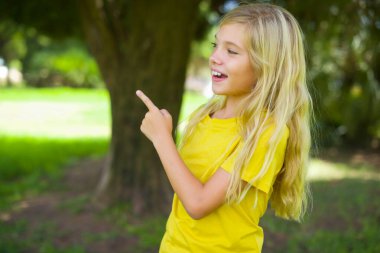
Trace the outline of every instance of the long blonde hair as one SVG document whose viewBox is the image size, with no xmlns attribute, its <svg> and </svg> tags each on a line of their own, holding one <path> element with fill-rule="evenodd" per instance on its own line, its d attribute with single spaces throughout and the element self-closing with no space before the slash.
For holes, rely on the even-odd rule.
<svg viewBox="0 0 380 253">
<path fill-rule="evenodd" d="M 276 147 L 284 133 L 284 128 L 289 127 L 289 137 L 285 154 L 284 164 L 273 186 L 273 191 L 271 195 L 271 206 L 275 211 L 276 215 L 288 219 L 301 220 L 307 206 L 308 190 L 305 175 L 310 146 L 310 124 L 311 100 L 306 83 L 306 67 L 302 33 L 297 21 L 289 12 L 282 8 L 271 4 L 258 3 L 239 6 L 225 15 L 220 22 L 219 27 L 228 24 L 237 23 L 246 26 L 247 32 L 247 41 L 246 46 L 249 52 L 251 63 L 257 79 L 252 92 L 242 101 L 238 111 L 239 117 L 240 134 L 243 141 L 241 152 L 237 156 L 226 197 L 228 202 L 235 201 L 239 202 L 245 195 L 254 181 L 260 179 L 267 171 L 273 158 Z M 241 175 L 256 147 L 259 138 L 268 126 L 268 121 L 275 126 L 264 161 L 259 173 L 244 190 L 242 186 Z M 193 113 L 184 132 L 183 142 L 191 135 L 196 125 L 207 115 L 222 109 L 225 105 L 226 96 L 214 96 L 210 101 Z"/>
</svg>

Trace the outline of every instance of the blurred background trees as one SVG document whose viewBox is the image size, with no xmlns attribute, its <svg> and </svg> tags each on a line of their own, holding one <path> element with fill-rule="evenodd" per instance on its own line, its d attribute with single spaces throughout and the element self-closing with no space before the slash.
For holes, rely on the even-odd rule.
<svg viewBox="0 0 380 253">
<path fill-rule="evenodd" d="M 146 108 L 135 96 L 135 90 L 142 89 L 159 106 L 168 109 L 172 114 L 175 123 L 178 119 L 184 86 L 187 62 L 189 58 L 191 42 L 197 30 L 199 0 L 183 1 L 164 0 L 160 1 L 96 1 L 92 0 L 76 1 L 25 1 L 19 0 L 16 5 L 14 1 L 1 1 L 0 14 L 4 22 L 14 25 L 14 29 L 5 32 L 11 35 L 4 35 L 4 44 L 9 44 L 8 37 L 20 30 L 25 31 L 23 46 L 27 48 L 19 54 L 23 72 L 28 85 L 47 86 L 45 85 L 99 86 L 100 80 L 97 76 L 97 69 L 88 52 L 92 55 L 96 62 L 105 87 L 109 93 L 111 109 L 111 124 L 112 132 L 107 163 L 97 189 L 97 198 L 107 204 L 130 200 L 134 213 L 154 212 L 167 210 L 172 195 L 163 170 L 151 144 L 140 132 L 139 127 Z M 0 51 L 4 51 L 8 62 L 14 61 L 16 57 L 11 54 L 8 46 L 4 46 Z"/>
<path fill-rule="evenodd" d="M 318 136 L 322 146 L 335 145 L 348 145 L 354 147 L 363 146 L 379 148 L 380 124 L 380 82 L 379 73 L 380 47 L 379 43 L 380 35 L 380 1 L 374 0 L 362 0 L 312 1 L 287 1 L 287 7 L 298 19 L 304 31 L 308 47 L 309 69 L 309 80 L 314 94 L 315 110 L 318 121 L 320 135 Z"/>
<path fill-rule="evenodd" d="M 188 80 L 198 80 L 202 90 L 209 82 L 207 58 L 211 51 L 210 43 L 213 38 L 215 26 L 221 14 L 236 6 L 236 1 L 227 0 L 159 1 L 50 1 L 46 0 L 30 1 L 22 0 L 14 1 L 2 0 L 0 4 L 0 56 L 7 69 L 15 69 L 22 73 L 24 86 L 61 86 L 107 88 L 110 93 L 112 113 L 112 139 L 109 164 L 102 182 L 106 182 L 100 189 L 116 199 L 126 198 L 133 199 L 136 212 L 162 206 L 162 195 L 170 196 L 158 161 L 150 145 L 138 131 L 144 108 L 134 97 L 134 89 L 143 89 L 159 106 L 168 108 L 177 120 L 182 99 L 186 70 Z M 296 16 L 305 34 L 309 71 L 309 83 L 314 99 L 316 126 L 315 142 L 321 147 L 380 148 L 380 0 L 342 0 L 326 1 L 308 0 L 302 1 L 284 0 L 272 2 L 283 6 Z M 7 75 L 3 82 L 10 87 L 14 81 Z"/>
</svg>

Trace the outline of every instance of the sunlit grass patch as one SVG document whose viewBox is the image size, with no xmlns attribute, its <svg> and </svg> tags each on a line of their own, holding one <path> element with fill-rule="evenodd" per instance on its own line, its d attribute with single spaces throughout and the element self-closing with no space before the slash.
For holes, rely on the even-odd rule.
<svg viewBox="0 0 380 253">
<path fill-rule="evenodd" d="M 32 136 L 62 138 L 101 137 L 110 137 L 110 112 L 109 99 L 107 91 L 103 89 L 93 90 L 62 88 L 46 88 L 42 89 L 0 89 L 0 135 L 13 136 Z M 207 100 L 205 97 L 195 92 L 187 91 L 184 95 L 181 109 L 180 122 L 184 121 L 190 113 Z"/>
<path fill-rule="evenodd" d="M 76 88 L 60 87 L 58 88 L 10 88 L 12 89 L 2 88 L 0 90 L 0 102 L 7 101 L 30 101 L 65 102 L 99 102 L 99 100 L 108 100 L 108 94 L 107 90 L 103 89 L 84 89 Z"/>
<path fill-rule="evenodd" d="M 207 100 L 207 98 L 199 93 L 191 91 L 186 91 L 184 94 L 183 99 L 183 103 L 181 107 L 180 119 L 179 122 L 182 122 L 186 120 L 189 115 L 201 105 L 205 103 Z"/>
<path fill-rule="evenodd" d="M 33 136 L 63 138 L 88 137 L 110 137 L 110 114 L 109 109 L 108 96 L 105 90 L 76 90 L 63 88 L 61 89 L 44 89 L 38 90 L 34 89 L 0 90 L 0 134 L 10 136 Z"/>
<path fill-rule="evenodd" d="M 353 167 L 346 164 L 340 163 L 335 163 L 323 160 L 317 159 L 313 159 L 310 164 L 308 172 L 308 179 L 312 181 L 323 180 L 335 180 L 351 178 L 365 179 L 378 180 L 380 181 L 380 173 L 375 171 L 368 165 L 363 165 L 359 167 Z"/>
<path fill-rule="evenodd" d="M 10 204 L 21 200 L 25 194 L 29 193 L 33 194 L 47 188 L 51 180 L 58 179 L 62 173 L 62 167 L 67 166 L 77 161 L 78 159 L 90 156 L 100 156 L 106 153 L 108 146 L 108 139 L 104 138 L 92 139 L 58 139 L 44 138 L 22 137 L 0 137 L 0 200 L 0 208 L 9 207 Z"/>
</svg>

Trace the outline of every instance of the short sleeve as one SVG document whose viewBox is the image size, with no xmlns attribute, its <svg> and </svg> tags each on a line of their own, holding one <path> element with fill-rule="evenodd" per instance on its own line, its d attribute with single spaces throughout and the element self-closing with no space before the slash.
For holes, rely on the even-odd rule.
<svg viewBox="0 0 380 253">
<path fill-rule="evenodd" d="M 277 175 L 281 169 L 283 165 L 287 142 L 289 134 L 289 130 L 286 126 L 282 132 L 281 138 L 275 149 L 275 153 L 267 171 L 261 178 L 253 182 L 253 186 L 262 191 L 266 193 L 269 193 L 272 186 Z M 247 166 L 243 169 L 241 177 L 243 181 L 249 182 L 255 178 L 259 173 L 264 162 L 265 156 L 269 149 L 269 141 L 272 135 L 274 130 L 274 125 L 266 129 L 261 136 L 258 141 L 257 147 L 254 151 L 249 161 Z M 240 143 L 233 153 L 222 163 L 221 168 L 230 173 L 232 173 L 237 155 L 241 151 L 242 143 Z"/>
</svg>

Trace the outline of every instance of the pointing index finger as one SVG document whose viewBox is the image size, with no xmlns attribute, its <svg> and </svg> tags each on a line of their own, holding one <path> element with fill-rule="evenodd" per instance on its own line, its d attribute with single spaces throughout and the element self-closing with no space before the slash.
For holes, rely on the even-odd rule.
<svg viewBox="0 0 380 253">
<path fill-rule="evenodd" d="M 146 106 L 150 112 L 151 111 L 157 109 L 157 108 L 154 104 L 142 91 L 138 90 L 137 89 L 136 94 L 142 101 Z"/>
</svg>

